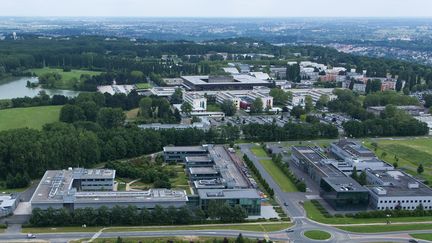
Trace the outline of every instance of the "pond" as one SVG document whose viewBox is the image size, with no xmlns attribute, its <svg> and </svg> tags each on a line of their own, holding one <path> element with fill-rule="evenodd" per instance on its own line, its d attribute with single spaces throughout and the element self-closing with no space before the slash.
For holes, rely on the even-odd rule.
<svg viewBox="0 0 432 243">
<path fill-rule="evenodd" d="M 34 97 L 38 95 L 40 91 L 45 91 L 49 96 L 56 95 L 62 95 L 70 97 L 74 97 L 78 95 L 81 91 L 62 90 L 54 89 L 45 89 L 40 87 L 34 88 L 30 88 L 26 87 L 27 81 L 33 82 L 38 82 L 38 77 L 17 77 L 0 83 L 0 99 L 9 99 L 28 96 L 29 97 Z"/>
</svg>

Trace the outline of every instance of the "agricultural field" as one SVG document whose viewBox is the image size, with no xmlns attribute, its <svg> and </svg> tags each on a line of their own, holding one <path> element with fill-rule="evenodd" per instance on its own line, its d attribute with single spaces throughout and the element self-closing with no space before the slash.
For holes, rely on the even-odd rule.
<svg viewBox="0 0 432 243">
<path fill-rule="evenodd" d="M 31 69 L 30 68 L 30 72 L 34 73 L 38 76 L 40 76 L 47 73 L 57 73 L 61 75 L 61 80 L 57 81 L 54 85 L 54 88 L 59 89 L 74 90 L 75 87 L 80 83 L 80 79 L 81 75 L 86 74 L 91 76 L 95 76 L 100 74 L 101 72 L 96 71 L 80 70 L 75 70 L 73 69 L 69 72 L 64 72 L 63 69 L 54 68 L 50 68 L 46 67 L 47 68 Z"/>
<path fill-rule="evenodd" d="M 41 129 L 44 124 L 55 122 L 59 120 L 60 112 L 62 106 L 43 106 L 39 107 L 19 108 L 0 110 L 0 131 L 19 128 L 25 128 L 25 127 L 37 129 Z"/>
<path fill-rule="evenodd" d="M 399 168 L 415 176 L 423 179 L 432 182 L 432 138 L 423 137 L 425 138 L 392 139 L 369 139 L 364 142 L 366 146 L 376 153 L 379 158 L 391 164 L 397 162 Z M 417 172 L 417 169 L 420 164 L 423 164 L 424 172 L 420 176 Z M 374 147 L 374 142 L 378 146 Z"/>
</svg>

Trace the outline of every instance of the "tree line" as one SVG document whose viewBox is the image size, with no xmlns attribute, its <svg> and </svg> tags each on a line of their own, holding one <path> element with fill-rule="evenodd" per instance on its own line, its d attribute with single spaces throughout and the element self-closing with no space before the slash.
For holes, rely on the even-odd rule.
<svg viewBox="0 0 432 243">
<path fill-rule="evenodd" d="M 227 204 L 210 203 L 209 207 L 205 212 L 199 208 L 192 208 L 187 206 L 183 206 L 178 208 L 172 206 L 165 208 L 157 204 L 155 208 L 150 210 L 146 208 L 140 209 L 134 206 L 127 206 L 125 207 L 117 205 L 111 208 L 104 206 L 95 209 L 90 207 L 84 208 L 80 208 L 70 211 L 65 208 L 57 209 L 49 208 L 45 210 L 38 208 L 33 209 L 29 222 L 31 226 L 42 227 L 77 226 L 130 226 L 153 225 L 182 225 L 206 222 L 209 218 L 213 222 L 231 223 L 242 222 L 247 216 L 246 212 L 240 205 L 231 206 Z"/>
<path fill-rule="evenodd" d="M 312 124 L 306 123 L 294 123 L 290 122 L 281 127 L 275 124 L 251 124 L 243 125 L 242 128 L 243 133 L 246 139 L 254 141 L 274 141 L 297 140 L 313 139 L 324 138 L 337 138 L 339 134 L 338 130 L 335 126 L 330 124 L 316 123 Z"/>
</svg>

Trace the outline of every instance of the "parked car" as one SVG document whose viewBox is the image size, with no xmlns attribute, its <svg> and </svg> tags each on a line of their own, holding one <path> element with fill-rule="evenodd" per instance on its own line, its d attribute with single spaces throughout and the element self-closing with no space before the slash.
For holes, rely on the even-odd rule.
<svg viewBox="0 0 432 243">
<path fill-rule="evenodd" d="M 33 234 L 29 233 L 28 235 L 27 233 L 27 238 L 30 239 L 36 238 L 37 237 Z"/>
</svg>

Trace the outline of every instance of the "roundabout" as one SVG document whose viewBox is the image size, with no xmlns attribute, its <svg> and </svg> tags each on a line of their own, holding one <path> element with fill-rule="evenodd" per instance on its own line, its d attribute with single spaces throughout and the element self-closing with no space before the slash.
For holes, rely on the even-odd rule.
<svg viewBox="0 0 432 243">
<path fill-rule="evenodd" d="M 328 240 L 332 238 L 332 234 L 329 233 L 329 232 L 321 230 L 308 230 L 303 232 L 303 236 L 308 238 L 312 240 L 323 241 Z"/>
</svg>

